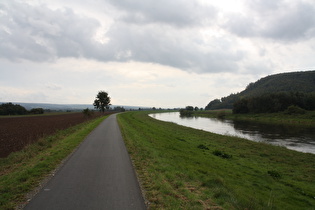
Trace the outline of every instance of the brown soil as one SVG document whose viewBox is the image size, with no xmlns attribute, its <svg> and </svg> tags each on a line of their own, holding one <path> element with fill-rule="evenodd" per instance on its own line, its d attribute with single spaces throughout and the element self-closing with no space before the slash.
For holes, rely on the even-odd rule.
<svg viewBox="0 0 315 210">
<path fill-rule="evenodd" d="M 14 117 L 10 117 L 0 118 L 0 158 L 6 157 L 12 152 L 18 151 L 23 149 L 27 145 L 35 142 L 42 137 L 55 133 L 56 131 L 65 129 L 83 122 L 100 116 L 100 113 L 96 113 L 91 117 L 88 118 L 81 113 L 72 113 L 70 114 L 51 115 L 45 116 L 32 116 Z"/>
</svg>

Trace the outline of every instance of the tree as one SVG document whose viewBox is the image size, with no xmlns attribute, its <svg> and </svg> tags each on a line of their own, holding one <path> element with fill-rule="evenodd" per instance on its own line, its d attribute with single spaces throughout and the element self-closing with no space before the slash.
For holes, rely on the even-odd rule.
<svg viewBox="0 0 315 210">
<path fill-rule="evenodd" d="M 44 113 L 44 109 L 42 108 L 35 108 L 31 109 L 29 113 L 32 114 L 43 114 Z"/>
<path fill-rule="evenodd" d="M 192 106 L 186 106 L 186 110 L 191 111 L 195 110 L 194 109 L 194 107 Z"/>
<path fill-rule="evenodd" d="M 17 104 L 15 105 L 10 102 L 9 103 L 5 103 L 0 105 L 0 115 L 22 115 L 27 114 L 27 110 L 22 106 Z"/>
<path fill-rule="evenodd" d="M 109 97 L 107 92 L 103 91 L 99 91 L 93 104 L 95 108 L 101 110 L 99 111 L 104 113 L 105 109 L 109 109 L 109 105 L 111 105 L 110 102 L 111 101 L 110 97 Z"/>
<path fill-rule="evenodd" d="M 114 111 L 123 112 L 125 112 L 125 108 L 124 107 L 116 106 L 118 107 L 114 107 Z"/>
</svg>

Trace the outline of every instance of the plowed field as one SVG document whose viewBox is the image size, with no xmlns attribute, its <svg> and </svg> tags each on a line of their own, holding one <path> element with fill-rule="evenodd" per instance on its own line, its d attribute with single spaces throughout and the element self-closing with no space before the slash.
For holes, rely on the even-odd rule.
<svg viewBox="0 0 315 210">
<path fill-rule="evenodd" d="M 35 142 L 39 139 L 44 136 L 50 135 L 56 132 L 56 131 L 65 129 L 96 117 L 100 116 L 100 113 L 95 113 L 92 117 L 88 118 L 81 113 L 73 113 L 69 114 L 52 115 L 40 116 L 34 116 L 12 117 L 0 118 L 0 158 L 6 157 L 12 152 L 18 151 L 22 149 L 27 145 Z M 110 114 L 109 112 L 104 114 Z"/>
</svg>

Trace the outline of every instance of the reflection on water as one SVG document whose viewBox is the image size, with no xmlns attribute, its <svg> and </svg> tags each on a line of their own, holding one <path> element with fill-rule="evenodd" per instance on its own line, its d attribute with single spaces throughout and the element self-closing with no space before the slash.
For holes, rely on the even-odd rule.
<svg viewBox="0 0 315 210">
<path fill-rule="evenodd" d="M 207 131 L 219 134 L 226 135 L 236 136 L 259 142 L 264 142 L 272 144 L 277 145 L 283 146 L 293 150 L 315 154 L 315 130 L 310 128 L 304 128 L 288 126 L 278 126 L 244 122 L 244 121 L 221 120 L 213 118 L 193 117 L 180 117 L 179 112 L 170 112 L 166 113 L 160 113 L 150 114 L 149 116 L 159 120 L 177 123 L 177 124 Z"/>
</svg>

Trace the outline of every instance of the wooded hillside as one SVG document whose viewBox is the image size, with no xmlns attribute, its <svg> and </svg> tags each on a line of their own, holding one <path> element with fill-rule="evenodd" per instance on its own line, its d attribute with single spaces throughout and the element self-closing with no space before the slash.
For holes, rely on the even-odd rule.
<svg viewBox="0 0 315 210">
<path fill-rule="evenodd" d="M 277 93 L 297 93 L 295 92 L 304 93 L 315 93 L 315 71 L 306 71 L 304 72 L 300 72 L 284 73 L 272 75 L 262 78 L 255 82 L 248 85 L 245 90 L 241 92 L 236 94 L 232 94 L 226 97 L 222 97 L 221 99 L 216 99 L 210 102 L 205 108 L 206 110 L 223 109 L 232 109 L 234 103 L 242 98 L 251 97 L 258 97 L 266 94 Z"/>
</svg>

